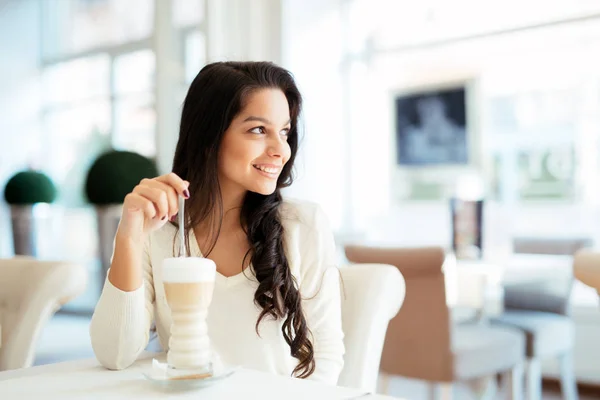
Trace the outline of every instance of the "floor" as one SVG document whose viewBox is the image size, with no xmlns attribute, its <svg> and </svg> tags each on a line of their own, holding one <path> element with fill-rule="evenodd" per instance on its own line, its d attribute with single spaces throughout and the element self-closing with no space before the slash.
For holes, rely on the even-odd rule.
<svg viewBox="0 0 600 400">
<path fill-rule="evenodd" d="M 400 378 L 394 378 L 390 384 L 390 390 L 389 395 L 409 400 L 415 399 L 413 400 L 427 399 L 427 388 L 422 382 L 398 377 Z M 467 388 L 460 385 L 455 385 L 453 394 L 455 399 L 462 400 L 475 400 L 479 399 L 471 393 Z M 545 388 L 543 394 L 543 400 L 558 400 L 562 399 L 561 393 L 558 390 L 554 389 Z M 580 394 L 579 400 L 585 400 L 600 399 L 600 395 L 590 395 Z M 494 400 L 504 400 L 508 398 L 502 391 L 495 396 Z"/>
<path fill-rule="evenodd" d="M 39 365 L 75 359 L 93 357 L 88 331 L 89 325 L 89 317 L 58 314 L 51 321 L 42 333 L 34 364 Z M 396 397 L 413 400 L 426 399 L 426 387 L 422 382 L 401 378 L 393 378 L 389 385 L 389 395 Z M 475 399 L 464 387 L 455 387 L 455 398 L 462 400 Z M 561 399 L 560 392 L 545 389 L 543 400 L 556 400 Z M 600 396 L 581 395 L 580 400 L 600 399 Z M 499 394 L 497 400 L 506 398 Z"/>
</svg>

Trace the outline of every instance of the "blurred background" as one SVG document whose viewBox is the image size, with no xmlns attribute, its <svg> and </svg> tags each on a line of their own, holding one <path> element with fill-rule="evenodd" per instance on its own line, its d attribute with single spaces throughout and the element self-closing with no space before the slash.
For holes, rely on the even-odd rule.
<svg viewBox="0 0 600 400">
<path fill-rule="evenodd" d="M 515 238 L 600 241 L 600 60 L 595 55 L 600 47 L 600 2 L 588 0 L 553 1 L 385 0 L 0 0 L 0 181 L 3 186 L 19 171 L 34 169 L 47 175 L 57 187 L 57 200 L 33 211 L 39 218 L 36 257 L 66 260 L 85 265 L 90 277 L 86 292 L 64 306 L 58 315 L 63 317 L 41 341 L 38 364 L 90 353 L 86 327 L 103 284 L 96 211 L 84 192 L 86 174 L 98 156 L 109 149 L 133 151 L 154 161 L 160 174 L 169 172 L 178 133 L 178 118 L 188 85 L 205 63 L 221 60 L 271 60 L 293 72 L 305 100 L 302 141 L 295 183 L 285 194 L 321 203 L 331 221 L 339 245 L 358 242 L 402 246 L 457 246 L 451 199 L 486 201 L 475 225 L 479 239 L 475 257 L 501 262 L 513 252 Z M 600 384 L 600 317 L 597 291 L 576 280 L 567 300 L 576 329 L 575 372 L 579 381 Z M 0 259 L 14 256 L 10 205 L 0 203 Z M 543 364 L 544 376 L 557 376 L 558 366 L 551 361 Z M 80 329 L 81 340 L 72 340 L 74 329 Z M 61 336 L 74 350 L 58 343 Z M 76 328 L 67 321 L 84 321 Z"/>
</svg>

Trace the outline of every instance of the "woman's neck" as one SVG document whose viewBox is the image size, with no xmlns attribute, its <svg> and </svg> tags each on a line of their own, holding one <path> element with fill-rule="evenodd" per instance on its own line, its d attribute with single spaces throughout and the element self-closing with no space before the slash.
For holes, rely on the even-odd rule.
<svg viewBox="0 0 600 400">
<path fill-rule="evenodd" d="M 238 232 L 242 229 L 240 216 L 243 203 L 246 193 L 245 191 L 239 191 L 235 192 L 224 190 L 226 188 L 221 188 L 222 200 L 222 209 L 216 206 L 213 211 L 213 215 L 196 227 L 195 232 L 205 236 L 211 237 L 217 234 L 226 236 L 229 234 Z M 214 231 L 219 229 L 219 233 Z"/>
<path fill-rule="evenodd" d="M 232 188 L 222 187 L 221 190 L 223 210 L 221 225 L 222 232 L 235 232 L 241 229 L 241 223 L 240 216 L 242 207 L 246 194 L 246 190 L 236 190 Z M 220 215 L 216 215 L 215 221 L 219 221 Z"/>
</svg>

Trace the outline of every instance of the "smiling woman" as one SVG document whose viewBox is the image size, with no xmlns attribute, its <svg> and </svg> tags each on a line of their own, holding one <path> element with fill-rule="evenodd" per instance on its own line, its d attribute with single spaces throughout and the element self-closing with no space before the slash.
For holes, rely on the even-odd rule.
<svg viewBox="0 0 600 400">
<path fill-rule="evenodd" d="M 292 184 L 292 169 L 298 146 L 298 120 L 301 108 L 301 96 L 290 73 L 270 62 L 226 62 L 206 65 L 193 81 L 184 102 L 178 143 L 173 161 L 173 173 L 141 182 L 126 199 L 117 237 L 112 265 L 91 324 L 92 345 L 99 361 L 108 368 L 117 369 L 128 367 L 146 346 L 153 318 L 162 347 L 168 349 L 172 317 L 166 302 L 160 266 L 164 258 L 175 256 L 177 225 L 167 222 L 178 213 L 177 195 L 186 197 L 184 234 L 189 256 L 208 257 L 217 264 L 217 279 L 207 321 L 211 343 L 223 362 L 275 373 L 336 383 L 343 365 L 343 340 L 339 275 L 335 261 L 335 246 L 329 224 L 318 206 L 283 199 L 280 190 Z"/>
</svg>

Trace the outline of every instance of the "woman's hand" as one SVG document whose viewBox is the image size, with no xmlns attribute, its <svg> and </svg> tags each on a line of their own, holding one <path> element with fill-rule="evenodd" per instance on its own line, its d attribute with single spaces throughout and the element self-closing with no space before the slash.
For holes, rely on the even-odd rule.
<svg viewBox="0 0 600 400">
<path fill-rule="evenodd" d="M 124 241 L 142 245 L 148 234 L 160 228 L 178 213 L 178 195 L 189 198 L 189 182 L 183 180 L 173 172 L 153 179 L 143 179 L 125 198 L 121 219 L 117 233 L 116 242 Z"/>
</svg>

